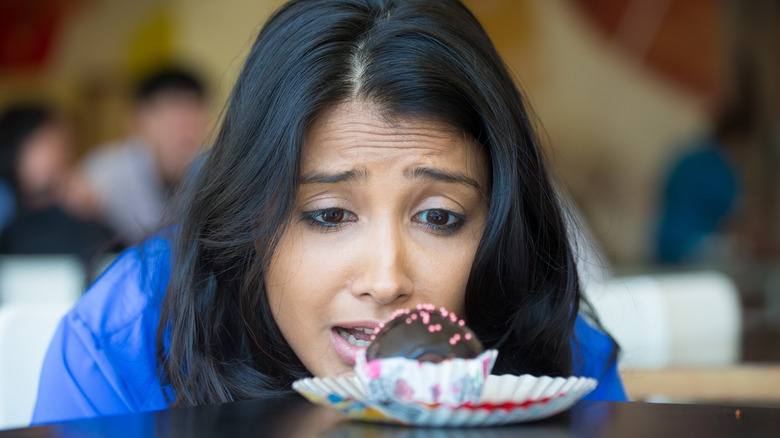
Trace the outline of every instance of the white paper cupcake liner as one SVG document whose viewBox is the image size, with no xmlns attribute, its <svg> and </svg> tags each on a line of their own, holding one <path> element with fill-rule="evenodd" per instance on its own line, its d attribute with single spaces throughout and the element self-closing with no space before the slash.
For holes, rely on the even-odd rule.
<svg viewBox="0 0 780 438">
<path fill-rule="evenodd" d="M 467 359 L 460 358 L 448 359 L 440 363 L 420 362 L 413 359 L 398 357 L 379 359 L 368 362 L 363 354 L 358 356 L 355 371 L 366 390 L 367 398 L 373 402 L 388 403 L 392 401 L 413 402 L 454 406 L 479 398 L 482 393 L 486 377 L 492 369 L 498 353 L 496 350 L 487 350 L 475 358 Z"/>
<path fill-rule="evenodd" d="M 294 382 L 293 388 L 311 401 L 340 411 L 355 419 L 367 421 L 393 423 L 421 426 L 441 426 L 445 427 L 464 426 L 470 427 L 500 425 L 537 420 L 552 416 L 569 408 L 597 386 L 596 379 L 581 377 L 543 377 L 505 375 L 499 376 L 489 375 L 486 379 L 481 397 L 475 402 L 467 402 L 454 406 L 438 403 L 408 402 L 396 399 L 380 402 L 367 397 L 366 388 L 358 377 L 344 378 L 308 378 Z"/>
</svg>

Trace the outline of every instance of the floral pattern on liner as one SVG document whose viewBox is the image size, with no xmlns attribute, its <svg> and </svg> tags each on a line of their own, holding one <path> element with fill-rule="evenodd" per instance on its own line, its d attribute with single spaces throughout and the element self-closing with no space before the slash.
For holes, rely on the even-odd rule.
<svg viewBox="0 0 780 438">
<path fill-rule="evenodd" d="M 492 369 L 497 355 L 497 350 L 487 350 L 475 358 L 469 359 L 455 358 L 446 360 L 440 363 L 420 362 L 416 360 L 399 357 L 395 357 L 366 361 L 365 355 L 358 355 L 356 359 L 355 372 L 366 390 L 366 398 L 370 401 L 378 403 L 387 403 L 398 401 L 406 403 L 415 402 L 427 404 L 440 404 L 455 406 L 480 398 L 485 380 Z"/>
</svg>

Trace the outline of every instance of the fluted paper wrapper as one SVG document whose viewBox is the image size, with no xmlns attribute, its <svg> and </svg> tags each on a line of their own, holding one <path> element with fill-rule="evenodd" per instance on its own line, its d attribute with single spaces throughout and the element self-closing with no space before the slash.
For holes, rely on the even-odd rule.
<svg viewBox="0 0 780 438">
<path fill-rule="evenodd" d="M 481 398 L 454 406 L 438 403 L 432 404 L 414 401 L 405 401 L 394 398 L 381 402 L 369 397 L 361 379 L 357 377 L 343 378 L 308 378 L 294 382 L 293 388 L 311 401 L 344 413 L 355 420 L 422 426 L 457 427 L 475 427 L 501 425 L 538 420 L 549 417 L 568 409 L 597 386 L 596 379 L 581 377 L 558 377 L 523 375 L 505 375 L 499 376 L 491 375 L 486 377 Z"/>
<path fill-rule="evenodd" d="M 459 358 L 447 359 L 440 363 L 422 362 L 412 359 L 397 357 L 378 359 L 367 361 L 364 353 L 356 357 L 355 372 L 366 390 L 366 396 L 368 400 L 381 403 L 393 401 L 410 402 L 456 406 L 466 402 L 479 400 L 481 395 L 486 377 L 490 374 L 497 356 L 497 350 L 488 350 L 474 358 L 467 359 Z"/>
</svg>

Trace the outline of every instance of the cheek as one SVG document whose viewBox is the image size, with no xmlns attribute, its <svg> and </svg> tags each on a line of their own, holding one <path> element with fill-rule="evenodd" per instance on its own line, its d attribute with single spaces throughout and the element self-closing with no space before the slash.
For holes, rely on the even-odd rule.
<svg viewBox="0 0 780 438">
<path fill-rule="evenodd" d="M 458 242 L 454 242 L 450 245 L 439 247 L 429 253 L 425 260 L 419 260 L 420 271 L 418 271 L 418 278 L 423 279 L 427 293 L 426 300 L 437 303 L 458 315 L 465 315 L 465 298 L 466 288 L 477 247 L 478 241 L 470 238 Z"/>
<path fill-rule="evenodd" d="M 453 265 L 447 272 L 442 281 L 446 286 L 442 287 L 440 291 L 451 291 L 446 296 L 442 296 L 438 301 L 444 303 L 444 307 L 458 315 L 464 315 L 465 305 L 465 294 L 471 266 L 471 258 L 467 257 L 463 257 L 453 261 Z"/>
<path fill-rule="evenodd" d="M 328 302 L 332 298 L 333 284 L 336 280 L 337 269 L 334 268 L 332 258 L 328 256 L 328 252 L 323 250 L 324 256 L 320 258 L 318 249 L 312 246 L 311 239 L 305 239 L 293 224 L 280 242 L 272 259 L 265 281 L 267 297 L 273 315 L 282 332 L 291 344 L 304 331 L 305 325 L 316 321 Z"/>
<path fill-rule="evenodd" d="M 272 260 L 266 279 L 266 286 L 269 291 L 269 302 L 280 299 L 278 292 L 285 291 L 284 295 L 292 295 L 309 299 L 318 296 L 317 292 L 323 289 L 328 278 L 332 277 L 335 271 L 333 267 L 336 257 L 329 253 L 328 248 L 318 248 L 314 239 L 305 238 L 293 223 L 280 241 Z"/>
<path fill-rule="evenodd" d="M 333 312 L 333 303 L 340 290 L 338 276 L 339 270 L 334 261 L 338 257 L 334 257 L 324 248 L 312 248 L 317 239 L 302 237 L 300 232 L 295 233 L 293 224 L 292 231 L 285 234 L 272 258 L 265 280 L 267 297 L 273 317 L 284 338 L 307 369 L 315 375 L 330 375 L 344 370 L 332 369 L 329 312 Z"/>
<path fill-rule="evenodd" d="M 306 279 L 300 275 L 302 265 L 299 252 L 300 245 L 295 240 L 285 236 L 280 242 L 271 260 L 269 269 L 264 279 L 268 301 L 272 311 L 279 325 L 290 314 L 294 314 L 299 310 L 297 304 L 302 289 L 307 289 Z"/>
</svg>

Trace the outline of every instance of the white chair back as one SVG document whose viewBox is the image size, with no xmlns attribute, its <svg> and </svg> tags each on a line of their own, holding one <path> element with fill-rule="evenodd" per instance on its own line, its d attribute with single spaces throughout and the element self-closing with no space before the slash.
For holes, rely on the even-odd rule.
<svg viewBox="0 0 780 438">
<path fill-rule="evenodd" d="M 61 318 L 70 309 L 71 304 L 61 303 L 56 305 L 36 306 L 25 304 L 14 304 L 0 305 L 0 429 L 24 427 L 30 423 L 37 394 L 39 379 L 45 354 Z"/>
<path fill-rule="evenodd" d="M 588 290 L 588 296 L 605 328 L 621 346 L 620 366 L 627 369 L 654 369 L 678 366 L 686 367 L 691 366 L 704 367 L 733 365 L 739 361 L 741 346 L 741 307 L 736 286 L 730 278 L 720 272 L 691 272 L 693 273 L 656 275 L 613 279 L 599 290 Z"/>
<path fill-rule="evenodd" d="M 0 257 L 0 304 L 24 303 L 31 304 L 45 304 L 74 303 L 85 289 L 86 271 L 85 267 L 77 257 L 69 255 L 7 255 Z"/>
</svg>

